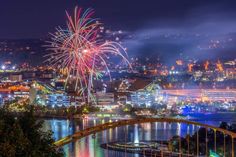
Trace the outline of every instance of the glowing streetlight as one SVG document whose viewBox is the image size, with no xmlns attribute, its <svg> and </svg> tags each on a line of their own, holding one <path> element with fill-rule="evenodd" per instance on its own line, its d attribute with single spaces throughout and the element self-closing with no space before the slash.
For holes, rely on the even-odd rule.
<svg viewBox="0 0 236 157">
<path fill-rule="evenodd" d="M 6 68 L 5 64 L 4 66 L 3 64 L 1 67 L 2 70 L 5 70 Z"/>
</svg>

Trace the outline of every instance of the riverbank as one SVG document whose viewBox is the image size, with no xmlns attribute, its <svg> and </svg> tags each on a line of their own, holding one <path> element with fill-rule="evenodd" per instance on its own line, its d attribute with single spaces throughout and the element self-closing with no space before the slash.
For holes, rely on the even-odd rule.
<svg viewBox="0 0 236 157">
<path fill-rule="evenodd" d="M 33 115 L 37 118 L 44 119 L 63 119 L 67 120 L 86 119 L 92 119 L 90 120 L 99 119 L 107 119 L 116 120 L 136 118 L 142 117 L 143 118 L 147 117 L 148 116 L 137 116 L 125 114 L 121 114 L 102 112 L 96 112 L 88 114 L 71 114 L 64 112 L 63 113 L 59 112 L 45 112 L 41 111 L 37 110 L 39 111 L 33 111 Z M 236 112 L 222 112 L 220 113 L 212 113 L 210 114 L 198 113 L 179 115 L 174 115 L 159 117 L 161 116 L 149 116 L 149 117 L 158 118 L 169 117 L 171 118 L 184 119 L 192 121 L 200 121 L 204 120 L 206 124 L 210 122 L 207 121 L 211 121 L 212 125 L 218 124 L 220 124 L 215 122 L 222 122 L 224 121 L 232 123 L 236 123 Z M 21 112 L 15 112 L 7 111 L 11 114 L 15 116 L 21 116 L 27 111 Z M 221 118 L 224 117 L 223 119 Z"/>
</svg>

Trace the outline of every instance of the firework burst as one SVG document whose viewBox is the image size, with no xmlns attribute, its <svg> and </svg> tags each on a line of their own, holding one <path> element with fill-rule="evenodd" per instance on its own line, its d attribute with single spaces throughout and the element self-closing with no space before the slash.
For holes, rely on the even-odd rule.
<svg viewBox="0 0 236 157">
<path fill-rule="evenodd" d="M 87 91 L 89 98 L 92 86 L 93 78 L 98 76 L 101 69 L 105 68 L 109 74 L 109 70 L 106 61 L 109 55 L 113 55 L 118 56 L 123 60 L 130 66 L 130 65 L 127 59 L 127 55 L 124 48 L 118 43 L 113 41 L 106 41 L 101 38 L 99 34 L 102 24 L 96 18 L 92 18 L 95 12 L 91 9 L 88 9 L 84 12 L 76 7 L 72 17 L 67 11 L 66 13 L 68 21 L 67 22 L 67 28 L 63 29 L 60 27 L 57 28 L 55 33 L 51 34 L 51 41 L 49 41 L 47 47 L 50 51 L 50 53 L 46 55 L 48 61 L 52 66 L 57 67 L 64 69 L 67 69 L 67 81 L 71 77 L 76 80 L 75 90 L 79 92 L 85 96 L 85 91 Z"/>
</svg>

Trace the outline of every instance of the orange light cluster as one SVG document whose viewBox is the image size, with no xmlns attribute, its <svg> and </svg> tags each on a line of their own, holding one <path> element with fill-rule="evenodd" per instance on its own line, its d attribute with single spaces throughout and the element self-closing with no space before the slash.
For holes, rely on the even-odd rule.
<svg viewBox="0 0 236 157">
<path fill-rule="evenodd" d="M 21 85 L 14 85 L 16 86 L 12 86 L 8 88 L 9 90 L 14 91 L 29 91 L 29 87 Z"/>
<path fill-rule="evenodd" d="M 216 64 L 216 67 L 217 71 L 222 72 L 223 72 L 224 68 L 223 70 L 223 66 L 221 62 L 220 61 L 219 59 Z"/>
<path fill-rule="evenodd" d="M 179 65 L 183 65 L 183 61 L 181 60 L 176 60 L 176 64 Z"/>
<path fill-rule="evenodd" d="M 204 64 L 204 68 L 206 72 L 209 68 L 209 61 L 206 61 Z"/>
<path fill-rule="evenodd" d="M 190 62 L 188 65 L 188 72 L 192 72 L 193 66 L 192 62 L 191 64 Z"/>
</svg>

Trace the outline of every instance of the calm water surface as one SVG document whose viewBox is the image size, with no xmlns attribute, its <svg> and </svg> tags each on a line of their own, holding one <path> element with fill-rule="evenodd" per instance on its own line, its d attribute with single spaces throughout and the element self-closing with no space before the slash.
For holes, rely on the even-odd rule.
<svg viewBox="0 0 236 157">
<path fill-rule="evenodd" d="M 187 134 L 192 134 L 199 128 L 196 126 L 181 124 L 155 123 L 144 123 L 146 124 L 141 124 L 130 126 L 119 127 L 114 129 L 111 129 L 98 133 L 95 138 L 91 136 L 86 137 L 75 142 L 69 144 L 63 147 L 66 157 L 107 157 L 114 156 L 123 157 L 124 153 L 120 152 L 110 151 L 105 150 L 100 147 L 100 144 L 115 141 L 133 141 L 135 142 L 153 140 L 166 140 L 170 139 L 174 135 L 179 135 L 184 136 Z M 61 138 L 83 129 L 110 121 L 112 120 L 107 119 L 85 120 L 72 120 L 74 121 L 53 119 L 51 120 L 45 120 L 45 130 L 51 129 L 54 133 L 54 138 L 57 140 Z M 225 121 L 231 123 L 236 123 L 236 113 L 220 113 L 216 114 L 193 114 L 189 116 L 192 121 L 196 121 L 210 125 L 219 126 L 221 121 Z M 134 156 L 138 157 L 138 155 L 128 155 L 128 157 Z"/>
</svg>

